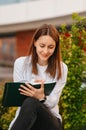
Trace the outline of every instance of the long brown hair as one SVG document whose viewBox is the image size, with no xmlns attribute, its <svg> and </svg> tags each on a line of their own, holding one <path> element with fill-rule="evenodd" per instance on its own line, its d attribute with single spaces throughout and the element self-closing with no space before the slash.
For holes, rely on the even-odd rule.
<svg viewBox="0 0 86 130">
<path fill-rule="evenodd" d="M 56 43 L 56 47 L 54 52 L 52 56 L 49 58 L 48 62 L 48 66 L 46 70 L 47 73 L 51 73 L 49 74 L 53 77 L 55 77 L 56 71 L 57 68 L 58 70 L 58 75 L 57 79 L 61 78 L 61 60 L 60 47 L 59 38 L 59 34 L 57 30 L 53 25 L 49 24 L 50 25 L 45 24 L 43 25 L 36 30 L 33 37 L 29 48 L 28 55 L 31 55 L 32 57 L 32 71 L 34 74 L 38 74 L 37 65 L 36 65 L 38 61 L 38 57 L 36 51 L 36 47 L 35 49 L 34 42 L 36 42 L 39 38 L 41 36 L 47 35 L 51 36 Z"/>
</svg>

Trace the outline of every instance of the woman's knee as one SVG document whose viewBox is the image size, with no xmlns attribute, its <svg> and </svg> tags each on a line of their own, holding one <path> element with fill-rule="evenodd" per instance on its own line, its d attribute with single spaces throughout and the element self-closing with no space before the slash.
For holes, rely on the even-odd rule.
<svg viewBox="0 0 86 130">
<path fill-rule="evenodd" d="M 28 108 L 34 107 L 34 108 L 38 106 L 39 105 L 39 101 L 36 99 L 32 97 L 27 97 L 24 101 L 22 105 L 22 107 L 27 107 L 25 108 L 30 107 Z"/>
</svg>

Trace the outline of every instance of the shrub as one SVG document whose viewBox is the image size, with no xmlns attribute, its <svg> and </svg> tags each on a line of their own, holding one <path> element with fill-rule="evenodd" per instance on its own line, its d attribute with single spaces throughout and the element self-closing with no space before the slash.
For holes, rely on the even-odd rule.
<svg viewBox="0 0 86 130">
<path fill-rule="evenodd" d="M 0 98 L 0 126 L 3 130 L 7 130 L 12 119 L 13 119 L 15 112 L 17 108 L 16 107 L 12 107 L 8 108 L 9 107 L 3 107 L 2 104 L 2 95 Z"/>
<path fill-rule="evenodd" d="M 86 125 L 86 107 L 84 106 L 86 102 L 86 89 L 82 90 L 81 87 L 81 86 L 83 79 L 83 72 L 86 72 L 86 49 L 85 51 L 86 43 L 86 20 L 85 18 L 81 18 L 78 14 L 73 14 L 73 18 L 74 22 L 71 27 L 69 31 L 66 26 L 67 25 L 62 25 L 61 28 L 60 32 L 61 32 L 60 38 L 62 49 L 63 61 L 67 64 L 68 68 L 68 76 L 67 83 L 63 91 L 60 101 L 60 112 L 62 116 L 63 120 L 64 130 L 79 130 L 85 123 Z M 86 79 L 85 80 L 86 82 Z"/>
</svg>

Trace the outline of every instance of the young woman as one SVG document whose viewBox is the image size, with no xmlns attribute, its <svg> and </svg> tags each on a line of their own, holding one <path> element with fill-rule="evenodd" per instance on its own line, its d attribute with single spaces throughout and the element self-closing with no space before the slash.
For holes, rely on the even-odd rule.
<svg viewBox="0 0 86 130">
<path fill-rule="evenodd" d="M 37 29 L 32 39 L 32 41 L 29 48 L 28 56 L 24 57 L 21 57 L 16 60 L 14 64 L 14 82 L 25 81 L 26 86 L 21 85 L 19 89 L 20 93 L 29 97 L 24 101 L 22 105 L 17 111 L 15 117 L 11 123 L 9 127 L 9 130 L 62 130 L 62 121 L 61 117 L 59 113 L 59 106 L 58 108 L 59 99 L 61 95 L 63 89 L 66 83 L 67 76 L 67 72 L 68 70 L 66 64 L 61 61 L 60 51 L 59 34 L 56 28 L 52 25 L 49 25 L 45 24 L 43 25 Z M 44 83 L 47 82 L 53 82 L 55 81 L 56 82 L 55 86 L 51 93 L 47 96 L 45 95 L 44 90 Z M 29 83 L 38 83 L 40 82 L 42 86 L 38 89 L 37 89 L 30 85 Z"/>
</svg>

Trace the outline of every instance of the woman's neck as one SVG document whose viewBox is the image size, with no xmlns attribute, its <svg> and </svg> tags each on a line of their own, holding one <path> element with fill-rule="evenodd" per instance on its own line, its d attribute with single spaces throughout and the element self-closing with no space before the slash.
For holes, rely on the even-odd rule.
<svg viewBox="0 0 86 130">
<path fill-rule="evenodd" d="M 47 60 L 46 62 L 44 61 L 38 60 L 38 64 L 41 66 L 44 66 L 48 64 Z"/>
</svg>

